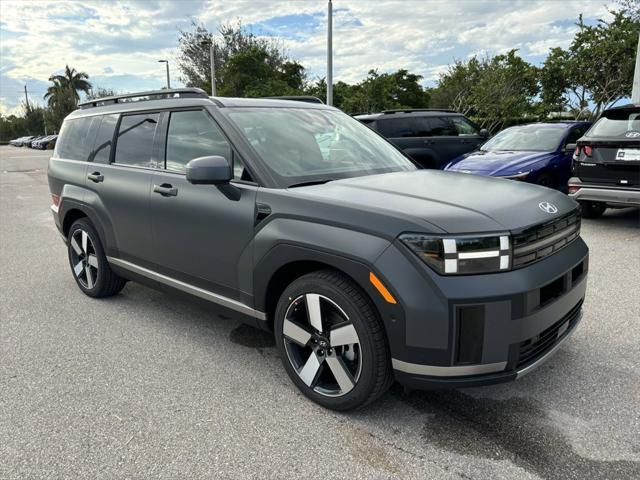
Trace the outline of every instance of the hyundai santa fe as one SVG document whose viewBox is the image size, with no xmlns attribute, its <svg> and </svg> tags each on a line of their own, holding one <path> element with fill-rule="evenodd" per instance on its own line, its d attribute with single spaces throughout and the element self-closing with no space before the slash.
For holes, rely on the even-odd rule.
<svg viewBox="0 0 640 480">
<path fill-rule="evenodd" d="M 273 332 L 284 367 L 294 384 L 311 400 L 338 411 L 360 407 L 380 396 L 394 380 L 410 388 L 462 387 L 514 380 L 542 363 L 559 348 L 581 319 L 588 266 L 588 248 L 580 237 L 580 215 L 577 203 L 559 192 L 533 185 L 459 173 L 420 169 L 383 137 L 335 108 L 320 104 L 271 99 L 210 98 L 200 89 L 176 89 L 91 100 L 66 118 L 48 168 L 54 220 L 67 246 L 70 270 L 81 291 L 94 298 L 118 294 L 129 279 L 158 288 L 182 291 L 234 312 L 238 318 Z"/>
</svg>

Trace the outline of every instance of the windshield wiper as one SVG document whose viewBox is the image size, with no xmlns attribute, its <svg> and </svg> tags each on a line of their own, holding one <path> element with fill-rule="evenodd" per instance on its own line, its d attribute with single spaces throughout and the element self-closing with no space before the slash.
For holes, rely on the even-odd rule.
<svg viewBox="0 0 640 480">
<path fill-rule="evenodd" d="M 286 188 L 291 188 L 307 186 L 318 185 L 327 183 L 333 181 L 333 179 L 317 179 L 319 180 L 315 180 L 298 183 L 290 185 Z"/>
</svg>

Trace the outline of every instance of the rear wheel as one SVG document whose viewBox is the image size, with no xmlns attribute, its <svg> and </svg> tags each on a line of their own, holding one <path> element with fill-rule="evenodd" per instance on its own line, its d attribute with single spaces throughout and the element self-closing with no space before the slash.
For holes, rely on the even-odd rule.
<svg viewBox="0 0 640 480">
<path fill-rule="evenodd" d="M 370 301 L 355 283 L 338 272 L 324 270 L 306 275 L 293 282 L 282 295 L 276 309 L 275 328 L 277 345 L 285 368 L 291 379 L 306 396 L 322 406 L 336 410 L 349 410 L 368 404 L 380 396 L 391 385 L 392 377 L 388 348 L 382 324 Z"/>
<path fill-rule="evenodd" d="M 96 230 L 88 219 L 82 218 L 73 223 L 68 234 L 68 253 L 71 269 L 77 284 L 86 295 L 93 297 L 105 297 L 114 295 L 120 292 L 127 281 L 115 274 L 111 269 L 108 263 L 102 246 Z"/>
<path fill-rule="evenodd" d="M 582 216 L 586 218 L 597 218 L 601 217 L 607 208 L 606 203 L 602 202 L 592 201 L 580 201 Z"/>
</svg>

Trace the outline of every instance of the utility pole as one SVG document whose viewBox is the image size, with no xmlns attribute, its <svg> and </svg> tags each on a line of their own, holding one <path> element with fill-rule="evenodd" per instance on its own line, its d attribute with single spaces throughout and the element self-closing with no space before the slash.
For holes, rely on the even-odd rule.
<svg viewBox="0 0 640 480">
<path fill-rule="evenodd" d="M 631 99 L 631 102 L 636 105 L 640 104 L 640 35 L 637 50 L 633 83 Z"/>
<path fill-rule="evenodd" d="M 327 39 L 327 73 L 326 77 L 327 89 L 326 104 L 331 106 L 333 103 L 333 74 L 332 70 L 333 66 L 332 57 L 332 1 L 330 0 L 328 2 L 328 16 Z"/>
<path fill-rule="evenodd" d="M 170 82 L 169 63 L 169 61 L 167 60 L 158 60 L 159 63 L 165 63 L 166 67 L 166 73 L 167 85 L 167 89 L 171 89 Z"/>
<path fill-rule="evenodd" d="M 30 109 L 30 108 L 28 96 L 26 82 L 24 86 L 25 100 L 25 107 L 28 114 Z"/>
<path fill-rule="evenodd" d="M 213 39 L 210 44 L 210 59 L 211 81 L 211 96 L 216 96 L 216 89 L 215 66 L 215 44 Z"/>
</svg>

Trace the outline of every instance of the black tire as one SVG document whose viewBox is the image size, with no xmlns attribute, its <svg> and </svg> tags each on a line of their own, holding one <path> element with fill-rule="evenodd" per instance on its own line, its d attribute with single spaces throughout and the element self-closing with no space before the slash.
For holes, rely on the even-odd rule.
<svg viewBox="0 0 640 480">
<path fill-rule="evenodd" d="M 580 201 L 582 216 L 585 218 L 597 218 L 601 217 L 607 208 L 606 203 L 602 202 L 592 201 Z"/>
<path fill-rule="evenodd" d="M 304 395 L 324 407 L 334 410 L 343 411 L 355 409 L 371 403 L 383 394 L 393 382 L 389 349 L 384 328 L 374 306 L 357 284 L 335 270 L 322 270 L 305 275 L 297 279 L 285 289 L 276 308 L 274 325 L 276 341 L 285 369 L 294 383 Z M 294 342 L 284 334 L 285 320 L 291 325 L 291 315 L 306 315 L 310 319 L 307 296 L 318 296 L 318 312 L 321 313 L 321 303 L 327 316 L 322 318 L 321 324 L 325 327 L 320 333 L 309 325 L 301 324 L 312 337 L 305 342 Z M 310 385 L 303 381 L 301 363 L 308 364 L 315 352 L 322 359 L 315 373 Z M 342 330 L 354 328 L 359 343 L 336 345 L 338 338 L 334 333 L 337 329 L 336 324 Z M 335 374 L 336 363 L 349 373 L 346 390 Z M 330 344 L 325 346 L 324 357 L 321 349 L 322 337 Z M 338 390 L 331 390 L 331 378 Z M 298 352 L 302 362 L 296 367 Z M 340 315 L 346 315 L 346 322 Z"/>
<path fill-rule="evenodd" d="M 108 263 L 98 235 L 90 221 L 86 218 L 81 218 L 72 224 L 67 237 L 68 255 L 71 270 L 78 286 L 86 295 L 96 298 L 113 296 L 120 292 L 126 284 L 126 280 L 114 273 Z"/>
</svg>

